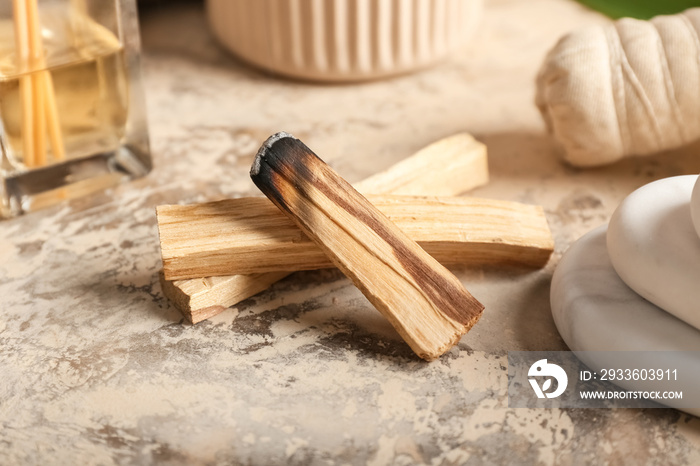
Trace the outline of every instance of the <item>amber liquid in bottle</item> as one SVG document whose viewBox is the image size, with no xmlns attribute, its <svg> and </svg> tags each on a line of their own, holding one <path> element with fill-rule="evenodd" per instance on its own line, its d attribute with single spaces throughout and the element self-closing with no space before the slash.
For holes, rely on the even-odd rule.
<svg viewBox="0 0 700 466">
<path fill-rule="evenodd" d="M 112 32 L 87 17 L 67 8 L 48 8 L 42 11 L 41 19 L 43 52 L 45 66 L 40 69 L 33 69 L 25 63 L 20 63 L 14 43 L 14 24 L 10 21 L 0 22 L 0 137 L 3 159 L 2 168 L 5 173 L 42 167 L 25 164 L 27 158 L 23 151 L 22 119 L 26 106 L 22 99 L 21 82 L 25 77 L 47 72 L 51 75 L 60 131 L 65 153 L 63 158 L 56 157 L 53 148 L 47 142 L 43 165 L 51 165 L 116 150 L 119 146 L 124 134 L 128 114 L 129 90 L 122 44 Z M 39 160 L 38 155 L 34 153 L 33 160 Z"/>
</svg>

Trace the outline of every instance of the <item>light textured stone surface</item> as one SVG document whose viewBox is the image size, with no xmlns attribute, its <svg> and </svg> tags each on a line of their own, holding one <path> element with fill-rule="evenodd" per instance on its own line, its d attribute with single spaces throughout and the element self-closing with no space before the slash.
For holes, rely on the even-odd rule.
<svg viewBox="0 0 700 466">
<path fill-rule="evenodd" d="M 293 464 L 502 464 L 506 463 L 583 464 L 596 460 L 612 464 L 700 463 L 700 420 L 673 410 L 531 410 L 507 408 L 506 351 L 566 349 L 553 323 L 549 302 L 550 276 L 561 252 L 577 237 L 606 221 L 623 197 L 656 178 L 700 172 L 698 147 L 590 171 L 574 170 L 561 164 L 533 103 L 535 74 L 548 48 L 569 29 L 607 20 L 565 0 L 488 0 L 476 44 L 442 65 L 418 74 L 355 86 L 321 86 L 280 80 L 245 67 L 221 50 L 207 33 L 200 4 L 158 3 L 143 18 L 145 53 L 144 62 L 155 169 L 148 177 L 112 191 L 0 224 L 0 464 L 288 463 Z M 438 138 L 469 130 L 489 147 L 491 184 L 475 191 L 475 195 L 544 205 L 556 240 L 556 253 L 546 270 L 460 267 L 452 270 L 486 306 L 485 315 L 458 347 L 433 364 L 419 361 L 361 294 L 336 271 L 298 273 L 209 321 L 190 327 L 163 297 L 158 284 L 159 256 L 154 208 L 157 204 L 204 201 L 256 193 L 247 171 L 261 140 L 281 129 L 297 135 L 352 182 L 388 166 Z"/>
</svg>

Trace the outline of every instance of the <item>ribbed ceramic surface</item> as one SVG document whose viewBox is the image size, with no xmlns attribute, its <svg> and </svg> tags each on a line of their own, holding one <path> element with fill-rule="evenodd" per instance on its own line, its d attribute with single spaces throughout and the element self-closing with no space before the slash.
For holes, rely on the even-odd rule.
<svg viewBox="0 0 700 466">
<path fill-rule="evenodd" d="M 430 65 L 446 56 L 448 52 L 468 41 L 480 16 L 483 0 L 208 0 L 208 15 L 214 31 L 221 42 L 243 59 L 271 71 L 303 78 L 321 80 L 349 80 L 368 79 L 405 72 Z"/>
</svg>

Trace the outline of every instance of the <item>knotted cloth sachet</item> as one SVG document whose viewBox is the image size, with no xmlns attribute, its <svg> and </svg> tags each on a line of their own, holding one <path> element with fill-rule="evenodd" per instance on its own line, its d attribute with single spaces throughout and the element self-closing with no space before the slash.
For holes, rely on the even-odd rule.
<svg viewBox="0 0 700 466">
<path fill-rule="evenodd" d="M 700 138 L 700 7 L 676 15 L 658 16 L 649 21 L 624 18 L 609 24 L 584 29 L 564 36 L 547 55 L 537 77 L 536 103 L 549 129 L 564 150 L 564 160 L 575 166 L 593 166 L 611 163 L 626 156 L 650 154 L 682 146 Z"/>
</svg>

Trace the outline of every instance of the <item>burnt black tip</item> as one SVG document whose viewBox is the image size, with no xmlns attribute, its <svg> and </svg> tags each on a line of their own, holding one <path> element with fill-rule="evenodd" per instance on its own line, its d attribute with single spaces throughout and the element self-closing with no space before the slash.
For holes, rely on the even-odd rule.
<svg viewBox="0 0 700 466">
<path fill-rule="evenodd" d="M 267 139 L 262 145 L 258 151 L 251 167 L 250 173 L 251 177 L 257 175 L 260 171 L 262 160 L 264 159 L 267 152 L 278 141 L 285 138 L 289 138 L 296 139 L 291 134 L 282 131 L 274 134 Z"/>
</svg>

